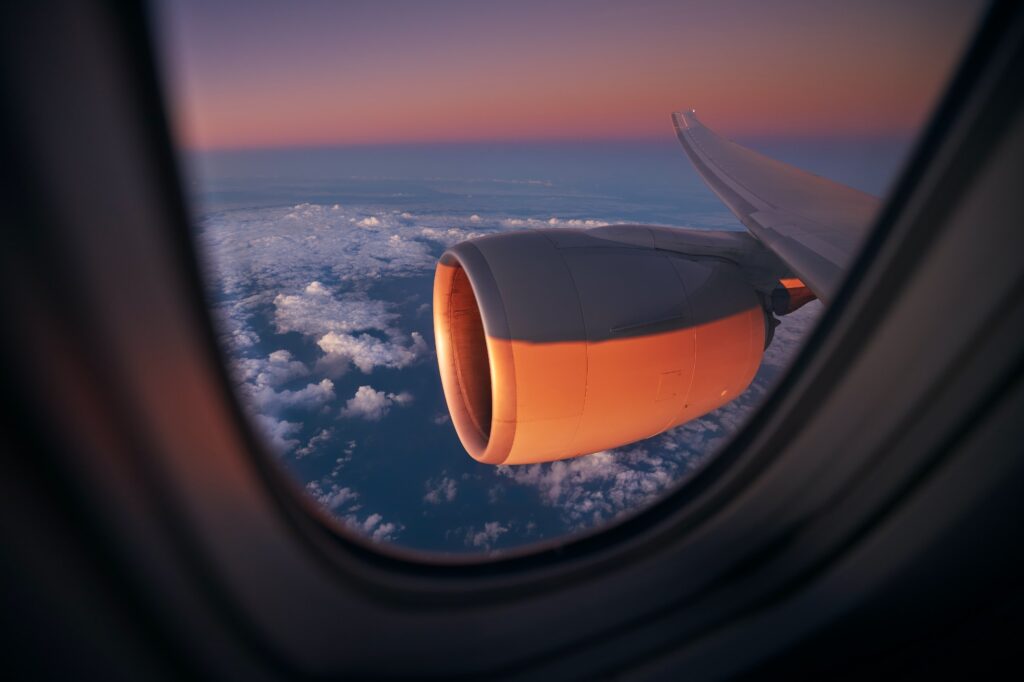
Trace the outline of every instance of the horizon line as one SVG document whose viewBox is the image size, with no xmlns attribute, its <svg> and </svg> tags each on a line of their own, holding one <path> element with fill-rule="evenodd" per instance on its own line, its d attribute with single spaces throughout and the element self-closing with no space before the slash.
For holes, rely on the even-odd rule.
<svg viewBox="0 0 1024 682">
<path fill-rule="evenodd" d="M 176 147 L 188 153 L 211 153 L 277 151 L 305 151 L 331 149 L 346 149 L 392 147 L 419 147 L 497 145 L 539 145 L 619 143 L 645 143 L 660 142 L 667 139 L 675 143 L 675 135 L 650 135 L 594 136 L 550 137 L 464 138 L 389 140 L 300 142 L 215 145 L 211 146 L 187 144 L 176 140 Z M 895 129 L 872 131 L 839 131 L 835 132 L 811 131 L 804 132 L 786 131 L 724 133 L 727 138 L 741 140 L 850 140 L 903 138 L 912 139 L 919 135 L 920 130 Z"/>
</svg>

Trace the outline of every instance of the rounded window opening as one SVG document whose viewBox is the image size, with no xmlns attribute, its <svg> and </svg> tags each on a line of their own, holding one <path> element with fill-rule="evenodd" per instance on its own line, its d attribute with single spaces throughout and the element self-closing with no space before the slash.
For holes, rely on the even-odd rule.
<svg viewBox="0 0 1024 682">
<path fill-rule="evenodd" d="M 804 238 L 819 264 L 839 260 L 814 223 L 797 236 L 780 208 L 794 192 L 773 203 L 728 184 L 744 174 L 745 151 L 718 165 L 719 187 L 704 182 L 715 156 L 738 145 L 768 158 L 753 174 L 783 188 L 790 180 L 843 185 L 881 201 L 947 79 L 984 4 L 913 2 L 818 8 L 797 20 L 771 3 L 709 5 L 697 14 L 687 2 L 602 2 L 599 12 L 578 1 L 405 3 L 400 12 L 383 0 L 302 4 L 273 0 L 239 9 L 237 3 L 160 0 L 155 4 L 164 81 L 210 307 L 240 403 L 278 466 L 350 534 L 371 542 L 444 555 L 494 555 L 594 531 L 638 511 L 685 482 L 739 430 L 785 371 L 824 306 L 814 290 L 829 280 L 773 271 L 772 253 L 739 275 L 730 272 L 759 242 L 728 206 L 772 221 L 781 241 Z M 826 190 L 800 214 L 802 222 L 819 220 L 836 192 Z M 489 275 L 461 244 L 469 241 L 493 268 Z M 865 34 L 872 35 L 871 59 L 863 59 Z M 462 254 L 443 271 L 445 253 Z"/>
</svg>

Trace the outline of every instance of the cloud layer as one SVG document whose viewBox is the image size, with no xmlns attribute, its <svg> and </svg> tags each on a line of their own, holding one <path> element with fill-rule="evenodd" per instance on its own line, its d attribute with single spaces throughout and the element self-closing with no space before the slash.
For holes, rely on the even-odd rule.
<svg viewBox="0 0 1024 682">
<path fill-rule="evenodd" d="M 433 352 L 424 328 L 429 322 L 429 289 L 423 292 L 441 249 L 465 239 L 506 230 L 587 227 L 609 224 L 599 219 L 553 216 L 524 217 L 478 213 L 462 216 L 422 215 L 364 206 L 299 204 L 293 206 L 224 211 L 206 216 L 199 235 L 222 341 L 232 356 L 232 373 L 242 399 L 264 441 L 305 477 L 308 494 L 349 528 L 375 541 L 396 541 L 413 521 L 362 507 L 371 496 L 345 476 L 358 450 L 355 434 L 414 402 L 413 394 L 393 387 L 411 385 L 394 372 L 423 371 Z M 783 320 L 751 388 L 737 400 L 702 418 L 637 444 L 566 461 L 517 467 L 482 467 L 465 458 L 464 469 L 435 469 L 413 484 L 412 499 L 422 498 L 423 513 L 441 518 L 465 508 L 476 517 L 448 525 L 441 535 L 462 550 L 493 551 L 552 533 L 589 528 L 637 510 L 683 481 L 738 430 L 788 363 L 821 309 L 814 303 Z M 439 435 L 451 430 L 449 417 L 416 388 L 425 428 Z M 559 530 L 541 529 L 521 515 L 524 498 L 560 520 Z M 395 284 L 403 280 L 413 283 L 403 289 Z"/>
</svg>

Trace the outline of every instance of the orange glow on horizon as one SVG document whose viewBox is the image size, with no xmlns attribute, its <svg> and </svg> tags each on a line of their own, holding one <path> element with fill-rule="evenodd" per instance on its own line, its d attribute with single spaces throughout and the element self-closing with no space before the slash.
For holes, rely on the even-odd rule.
<svg viewBox="0 0 1024 682">
<path fill-rule="evenodd" d="M 179 139 L 187 148 L 204 149 L 463 141 L 654 138 L 671 135 L 670 112 L 696 106 L 705 122 L 728 135 L 869 135 L 911 132 L 922 125 L 957 59 L 978 12 L 974 3 L 914 4 L 861 3 L 845 10 L 792 1 L 768 9 L 754 2 L 698 3 L 565 3 L 469 4 L 340 3 L 304 17 L 300 12 L 265 16 L 243 4 L 218 14 L 201 3 L 169 3 L 161 8 L 170 33 L 167 48 L 173 119 Z"/>
</svg>

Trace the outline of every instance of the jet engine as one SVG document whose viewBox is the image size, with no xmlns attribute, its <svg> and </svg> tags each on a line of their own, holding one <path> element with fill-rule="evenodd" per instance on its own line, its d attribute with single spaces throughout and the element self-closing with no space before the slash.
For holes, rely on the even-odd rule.
<svg viewBox="0 0 1024 682">
<path fill-rule="evenodd" d="M 649 231 L 634 231 L 626 242 L 593 231 L 552 229 L 487 236 L 456 244 L 442 255 L 435 273 L 433 301 L 436 348 L 445 397 L 460 440 L 472 457 L 489 464 L 520 464 L 555 460 L 594 452 L 646 438 L 700 416 L 734 399 L 748 387 L 758 369 L 772 321 L 760 296 L 737 265 L 725 259 L 690 256 L 657 248 Z"/>
</svg>

